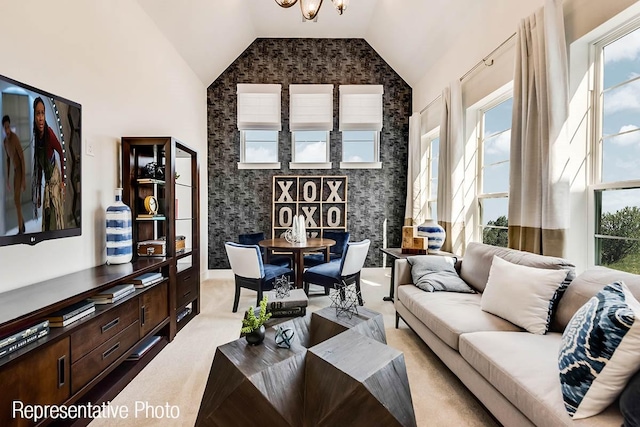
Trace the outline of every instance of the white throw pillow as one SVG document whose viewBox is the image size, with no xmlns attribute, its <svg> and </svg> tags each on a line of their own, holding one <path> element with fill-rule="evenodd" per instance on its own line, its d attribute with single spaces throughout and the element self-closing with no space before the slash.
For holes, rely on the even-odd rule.
<svg viewBox="0 0 640 427">
<path fill-rule="evenodd" d="M 550 322 L 551 311 L 559 290 L 568 274 L 567 270 L 542 269 L 510 263 L 494 255 L 486 287 L 481 299 L 481 309 L 500 317 L 535 334 L 546 334 Z"/>
</svg>

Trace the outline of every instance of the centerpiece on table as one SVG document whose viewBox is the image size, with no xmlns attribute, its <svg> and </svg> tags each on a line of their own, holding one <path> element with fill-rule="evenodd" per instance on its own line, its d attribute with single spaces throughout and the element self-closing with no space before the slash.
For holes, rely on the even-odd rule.
<svg viewBox="0 0 640 427">
<path fill-rule="evenodd" d="M 267 296 L 264 296 L 260 302 L 260 308 L 257 318 L 256 315 L 256 311 L 252 305 L 246 312 L 242 322 L 243 327 L 242 327 L 241 332 L 245 334 L 245 338 L 250 345 L 258 345 L 264 341 L 266 329 L 264 325 L 267 320 L 272 316 L 267 310 Z"/>
</svg>

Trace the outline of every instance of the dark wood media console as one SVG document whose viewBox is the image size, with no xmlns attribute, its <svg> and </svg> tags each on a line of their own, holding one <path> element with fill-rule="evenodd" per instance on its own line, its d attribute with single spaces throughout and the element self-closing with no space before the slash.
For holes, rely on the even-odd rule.
<svg viewBox="0 0 640 427">
<path fill-rule="evenodd" d="M 134 277 L 146 272 L 161 272 L 166 279 L 157 284 L 142 288 L 114 303 L 97 305 L 95 312 L 65 327 L 51 328 L 49 334 L 0 359 L 0 426 L 24 426 L 49 424 L 51 420 L 44 420 L 37 423 L 12 417 L 12 401 L 19 401 L 27 405 L 78 405 L 88 402 L 100 404 L 113 398 L 166 345 L 172 340 L 176 330 L 175 298 L 177 273 L 174 260 L 170 258 L 140 258 L 128 264 L 95 267 L 0 294 L 0 337 L 8 336 L 47 318 L 49 314 L 118 284 L 127 283 Z M 150 335 L 160 336 L 161 340 L 139 360 L 133 361 L 126 360 L 140 342 Z M 91 419 L 77 419 L 63 424 L 86 425 Z M 185 324 L 191 317 L 183 319 Z"/>
</svg>

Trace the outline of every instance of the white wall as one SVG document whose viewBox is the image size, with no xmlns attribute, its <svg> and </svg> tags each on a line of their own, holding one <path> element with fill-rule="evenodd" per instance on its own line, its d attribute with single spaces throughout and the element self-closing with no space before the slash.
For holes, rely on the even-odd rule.
<svg viewBox="0 0 640 427">
<path fill-rule="evenodd" d="M 579 272 L 593 264 L 590 249 L 592 232 L 589 228 L 587 186 L 588 143 L 587 100 L 588 95 L 586 45 L 595 36 L 591 31 L 633 5 L 638 6 L 639 2 L 632 0 L 601 1 L 597 0 L 564 0 L 564 6 L 566 35 L 570 58 L 570 85 L 571 109 L 568 129 L 571 140 L 571 199 L 570 203 L 571 217 L 566 257 L 575 263 Z M 428 70 L 413 89 L 413 111 L 420 111 L 439 95 L 451 81 L 462 76 L 514 33 L 520 20 L 544 4 L 544 0 L 524 0 L 513 3 L 513 8 L 502 7 L 499 12 L 488 15 L 481 34 L 476 27 L 469 29 L 468 34 L 464 34 L 432 68 Z M 512 40 L 496 52 L 494 65 L 489 67 L 480 66 L 463 81 L 463 103 L 467 108 L 513 79 L 513 63 L 515 51 Z"/>
<path fill-rule="evenodd" d="M 3 1 L 2 9 L 0 74 L 80 103 L 82 107 L 82 236 L 45 241 L 34 246 L 16 245 L 0 248 L 0 292 L 105 263 L 106 258 L 104 246 L 104 210 L 113 201 L 115 188 L 119 185 L 119 148 L 121 136 L 156 135 L 175 137 L 198 151 L 200 164 L 201 212 L 201 242 L 207 242 L 206 195 L 207 154 L 206 88 L 144 12 L 135 0 L 88 1 L 84 0 L 41 1 L 37 0 Z M 86 141 L 94 145 L 95 157 L 84 155 Z M 206 248 L 202 250 L 201 265 L 206 269 Z"/>
</svg>

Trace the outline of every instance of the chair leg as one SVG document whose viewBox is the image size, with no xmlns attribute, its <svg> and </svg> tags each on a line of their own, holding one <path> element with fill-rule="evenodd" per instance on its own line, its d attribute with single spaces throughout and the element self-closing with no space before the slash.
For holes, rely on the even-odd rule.
<svg viewBox="0 0 640 427">
<path fill-rule="evenodd" d="M 238 304 L 239 304 L 240 290 L 240 285 L 239 287 L 237 283 L 236 285 L 235 290 L 235 295 L 234 299 L 233 310 L 232 310 L 234 313 L 237 312 Z"/>
<path fill-rule="evenodd" d="M 329 295 L 330 291 L 329 287 L 326 287 L 325 285 L 324 290 L 324 295 Z"/>
<path fill-rule="evenodd" d="M 395 317 L 395 328 L 398 329 L 399 325 L 400 316 L 396 310 Z"/>
<path fill-rule="evenodd" d="M 263 297 L 263 292 L 261 286 L 257 291 L 257 299 L 256 308 L 258 308 Z"/>
<path fill-rule="evenodd" d="M 362 306 L 363 306 L 363 299 L 361 294 L 360 281 L 360 275 L 359 272 L 356 278 L 356 283 L 355 281 L 357 296 L 359 305 Z"/>
</svg>

